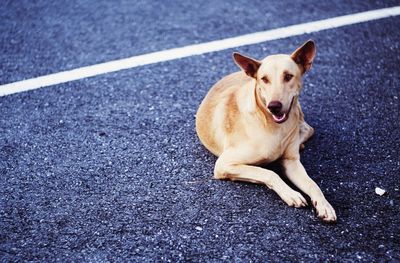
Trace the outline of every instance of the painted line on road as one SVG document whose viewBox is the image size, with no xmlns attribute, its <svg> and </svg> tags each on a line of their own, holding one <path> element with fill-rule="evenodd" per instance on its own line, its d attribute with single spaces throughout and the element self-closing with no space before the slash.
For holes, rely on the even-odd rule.
<svg viewBox="0 0 400 263">
<path fill-rule="evenodd" d="M 131 57 L 83 67 L 38 77 L 15 82 L 8 84 L 0 85 L 0 96 L 2 96 L 68 82 L 131 68 L 193 56 L 237 47 L 275 40 L 329 29 L 390 17 L 400 15 L 400 6 L 387 8 L 352 14 L 326 19 L 294 25 L 279 28 L 270 30 L 243 35 L 204 43 L 185 46 Z"/>
</svg>

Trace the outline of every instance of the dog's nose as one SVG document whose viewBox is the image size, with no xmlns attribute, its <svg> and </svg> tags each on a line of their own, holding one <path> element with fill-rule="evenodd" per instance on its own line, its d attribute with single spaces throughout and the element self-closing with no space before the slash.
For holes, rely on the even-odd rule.
<svg viewBox="0 0 400 263">
<path fill-rule="evenodd" d="M 272 101 L 268 104 L 267 108 L 268 106 L 269 111 L 273 114 L 277 114 L 281 112 L 282 108 L 282 103 L 278 101 Z"/>
</svg>

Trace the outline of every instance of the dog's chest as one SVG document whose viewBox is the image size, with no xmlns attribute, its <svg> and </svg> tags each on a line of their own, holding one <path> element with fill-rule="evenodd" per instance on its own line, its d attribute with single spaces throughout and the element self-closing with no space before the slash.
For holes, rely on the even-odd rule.
<svg viewBox="0 0 400 263">
<path fill-rule="evenodd" d="M 292 137 L 296 135 L 296 129 L 294 128 L 275 133 L 269 133 L 265 132 L 262 137 L 264 139 L 259 138 L 258 143 L 258 149 L 259 154 L 262 159 L 262 162 L 271 162 L 276 160 L 282 156 L 288 147 L 290 143 L 294 143 L 296 140 Z"/>
<path fill-rule="evenodd" d="M 266 162 L 271 162 L 276 160 L 282 156 L 287 146 L 287 142 L 286 141 L 282 141 L 278 136 L 271 137 L 267 138 L 266 139 L 262 151 L 263 158 L 264 158 Z"/>
</svg>

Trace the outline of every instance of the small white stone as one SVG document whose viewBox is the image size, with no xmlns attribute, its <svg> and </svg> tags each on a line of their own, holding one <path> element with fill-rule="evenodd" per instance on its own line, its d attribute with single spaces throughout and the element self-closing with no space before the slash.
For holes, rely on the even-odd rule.
<svg viewBox="0 0 400 263">
<path fill-rule="evenodd" d="M 194 228 L 198 231 L 202 231 L 204 229 L 202 227 L 198 226 L 197 226 Z"/>
<path fill-rule="evenodd" d="M 377 187 L 375 189 L 375 193 L 380 196 L 384 195 L 386 192 L 384 189 Z"/>
</svg>

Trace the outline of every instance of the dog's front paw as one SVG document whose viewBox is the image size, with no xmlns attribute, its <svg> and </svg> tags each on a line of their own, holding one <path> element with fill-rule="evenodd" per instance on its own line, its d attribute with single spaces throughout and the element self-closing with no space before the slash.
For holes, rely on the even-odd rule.
<svg viewBox="0 0 400 263">
<path fill-rule="evenodd" d="M 312 202 L 317 212 L 317 216 L 326 222 L 336 222 L 337 219 L 335 211 L 328 201 L 324 198 L 316 200 L 314 200 Z"/>
<path fill-rule="evenodd" d="M 290 206 L 299 208 L 300 207 L 304 207 L 308 205 L 306 199 L 298 192 L 291 189 L 289 189 L 278 193 L 279 195 L 286 204 Z"/>
</svg>

